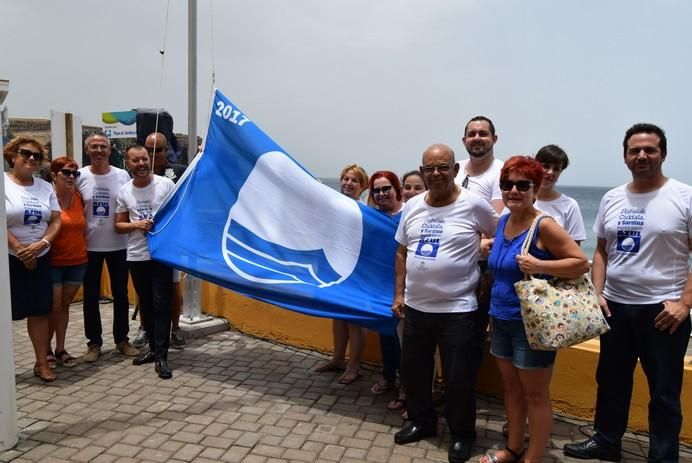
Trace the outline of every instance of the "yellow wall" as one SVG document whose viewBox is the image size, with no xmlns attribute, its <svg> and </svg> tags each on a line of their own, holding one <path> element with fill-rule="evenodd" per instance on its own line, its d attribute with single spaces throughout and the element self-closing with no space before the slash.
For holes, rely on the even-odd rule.
<svg viewBox="0 0 692 463">
<path fill-rule="evenodd" d="M 207 313 L 226 318 L 233 327 L 245 333 L 299 347 L 325 352 L 332 351 L 331 321 L 327 319 L 306 316 L 244 297 L 214 285 L 204 282 L 202 286 L 202 308 Z M 596 395 L 595 372 L 598 359 L 598 340 L 589 342 L 558 352 L 551 388 L 553 407 L 556 412 L 587 420 L 592 420 Z M 635 430 L 647 432 L 648 386 L 640 366 L 635 373 L 635 382 L 630 413 L 629 427 Z M 683 427 L 681 437 L 683 441 L 692 444 L 692 378 L 692 367 L 686 362 L 682 399 Z M 478 389 L 481 393 L 501 398 L 502 390 L 497 369 L 486 348 L 486 352 L 480 374 Z M 369 332 L 364 361 L 380 364 L 379 345 L 376 335 Z"/>
</svg>

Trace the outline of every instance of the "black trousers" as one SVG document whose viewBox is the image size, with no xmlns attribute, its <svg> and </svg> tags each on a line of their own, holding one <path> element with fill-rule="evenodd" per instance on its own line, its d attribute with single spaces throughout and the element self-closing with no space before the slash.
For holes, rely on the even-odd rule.
<svg viewBox="0 0 692 463">
<path fill-rule="evenodd" d="M 633 375 L 638 359 L 647 378 L 650 396 L 649 409 L 649 424 L 650 442 L 648 462 L 677 462 L 679 458 L 679 437 L 682 421 L 680 398 L 683 378 L 684 358 L 689 340 L 691 325 L 689 316 L 672 335 L 655 328 L 654 319 L 663 308 L 663 304 L 638 305 L 624 304 L 607 301 L 612 315 L 608 320 L 611 330 L 600 338 L 600 354 L 596 377 L 598 385 L 595 421 L 595 439 L 603 445 L 619 448 L 627 425 L 633 382 Z"/>
<path fill-rule="evenodd" d="M 126 259 L 126 249 L 107 252 L 89 251 L 87 267 L 84 283 L 83 294 L 83 306 L 84 330 L 89 345 L 103 345 L 99 300 L 100 296 L 102 268 L 105 260 L 109 273 L 111 290 L 113 298 L 113 324 L 112 328 L 114 342 L 117 343 L 128 340 L 129 323 L 128 316 L 129 307 L 128 294 L 128 263 Z"/>
<path fill-rule="evenodd" d="M 424 426 L 437 427 L 437 414 L 432 402 L 432 383 L 435 348 L 439 347 L 447 393 L 444 413 L 453 438 L 469 441 L 475 440 L 476 404 L 475 386 L 481 361 L 482 352 L 478 338 L 478 328 L 479 318 L 476 312 L 452 313 L 427 313 L 405 306 L 405 313 L 401 375 L 407 397 L 407 407 L 409 419 Z"/>
<path fill-rule="evenodd" d="M 130 261 L 130 271 L 135 289 L 139 298 L 142 326 L 149 336 L 149 348 L 160 358 L 166 358 L 169 346 L 170 338 L 171 316 L 172 268 L 153 260 L 147 261 Z"/>
</svg>

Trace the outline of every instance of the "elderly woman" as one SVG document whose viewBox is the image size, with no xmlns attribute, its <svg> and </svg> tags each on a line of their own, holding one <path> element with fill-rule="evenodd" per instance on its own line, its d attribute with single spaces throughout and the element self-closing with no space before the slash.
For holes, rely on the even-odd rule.
<svg viewBox="0 0 692 463">
<path fill-rule="evenodd" d="M 7 221 L 11 299 L 13 320 L 27 319 L 27 329 L 35 352 L 36 362 L 33 373 L 45 382 L 56 380 L 56 376 L 49 366 L 47 356 L 49 349 L 49 323 L 48 316 L 52 310 L 51 271 L 49 257 L 49 249 L 60 228 L 60 208 L 54 191 L 50 184 L 34 176 L 46 155 L 46 151 L 42 144 L 33 138 L 17 137 L 8 143 L 4 149 L 4 157 L 10 167 L 10 171 L 5 174 L 5 203 Z"/>
<path fill-rule="evenodd" d="M 397 226 L 401 217 L 401 211 L 403 206 L 402 197 L 402 189 L 397 175 L 389 171 L 377 171 L 371 176 L 369 184 L 369 203 L 378 210 L 392 219 Z M 399 339 L 396 333 L 390 336 L 380 334 L 380 344 L 383 363 L 383 378 L 372 385 L 371 390 L 374 394 L 379 395 L 394 389 L 399 368 L 401 353 Z M 393 404 L 394 400 L 387 408 L 397 409 L 402 407 L 398 404 Z"/>
<path fill-rule="evenodd" d="M 578 203 L 572 198 L 559 192 L 555 187 L 561 174 L 569 164 L 569 160 L 565 151 L 557 145 L 546 145 L 537 152 L 534 159 L 543 165 L 544 176 L 537 194 L 535 207 L 549 215 L 564 228 L 573 239 L 579 243 L 587 238 L 582 215 Z"/>
<path fill-rule="evenodd" d="M 316 368 L 315 372 L 325 372 L 345 370 L 336 381 L 342 384 L 349 384 L 357 380 L 360 376 L 360 365 L 366 339 L 366 330 L 360 326 L 340 320 L 333 320 L 334 355 L 330 361 Z M 361 196 L 368 186 L 368 176 L 363 168 L 355 164 L 346 166 L 341 172 L 340 179 L 340 189 L 341 193 L 355 200 L 360 202 Z M 347 364 L 345 359 L 346 348 L 350 343 L 350 356 Z"/>
<path fill-rule="evenodd" d="M 425 192 L 427 188 L 420 172 L 416 170 L 405 173 L 402 179 L 402 200 L 405 202 L 421 193 Z"/>
<path fill-rule="evenodd" d="M 58 157 L 51 162 L 50 169 L 56 195 L 60 208 L 61 229 L 52 243 L 50 258 L 53 288 L 53 308 L 49 319 L 50 323 L 49 341 L 55 333 L 56 340 L 55 357 L 59 363 L 66 367 L 73 367 L 77 360 L 65 351 L 65 338 L 69 317 L 69 307 L 84 278 L 87 260 L 86 225 L 83 202 L 75 186 L 80 175 L 78 163 L 66 157 Z"/>
<path fill-rule="evenodd" d="M 552 428 L 552 414 L 549 391 L 549 385 L 556 352 L 532 350 L 529 346 L 521 316 L 519 300 L 513 286 L 525 273 L 564 278 L 576 278 L 588 271 L 588 260 L 575 241 L 549 216 L 539 219 L 536 234 L 532 237 L 528 255 L 521 256 L 521 247 L 535 218 L 543 214 L 533 206 L 544 177 L 544 170 L 539 162 L 525 156 L 515 156 L 506 161 L 500 175 L 500 185 L 504 203 L 510 212 L 500 218 L 495 239 L 489 256 L 489 268 L 493 276 L 490 309 L 493 327 L 490 352 L 495 358 L 502 377 L 506 413 L 509 425 L 508 446 L 495 453 L 487 453 L 480 459 L 481 463 L 516 462 L 522 460 L 528 463 L 541 461 Z M 528 449 L 524 452 L 525 426 L 527 415 L 531 432 Z"/>
</svg>

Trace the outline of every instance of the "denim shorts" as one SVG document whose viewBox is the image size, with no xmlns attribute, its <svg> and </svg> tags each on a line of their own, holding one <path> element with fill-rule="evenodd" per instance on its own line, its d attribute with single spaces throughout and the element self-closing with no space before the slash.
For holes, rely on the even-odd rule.
<svg viewBox="0 0 692 463">
<path fill-rule="evenodd" d="M 81 286 L 84 280 L 84 277 L 86 272 L 87 264 L 83 264 L 70 266 L 60 266 L 52 267 L 51 274 L 52 282 L 54 286 L 63 284 L 70 285 Z"/>
<path fill-rule="evenodd" d="M 548 368 L 554 364 L 556 356 L 556 351 L 547 351 L 530 349 L 522 320 L 503 320 L 492 316 L 492 334 L 490 351 L 492 355 L 498 358 L 510 360 L 516 368 L 526 370 Z"/>
</svg>

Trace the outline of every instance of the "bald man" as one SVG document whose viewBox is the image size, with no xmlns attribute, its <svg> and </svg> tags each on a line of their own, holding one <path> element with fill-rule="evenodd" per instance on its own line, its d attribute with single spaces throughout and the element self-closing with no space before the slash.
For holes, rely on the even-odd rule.
<svg viewBox="0 0 692 463">
<path fill-rule="evenodd" d="M 402 445 L 437 435 L 437 415 L 433 405 L 430 379 L 433 373 L 435 347 L 439 346 L 448 393 L 444 412 L 452 437 L 448 453 L 450 463 L 468 461 L 475 438 L 476 404 L 474 387 L 480 365 L 481 347 L 477 339 L 479 321 L 475 313 L 478 308 L 475 292 L 480 273 L 477 262 L 481 235 L 494 236 L 498 215 L 487 201 L 454 183 L 460 168 L 451 149 L 447 145 L 437 144 L 429 147 L 423 154 L 420 169 L 428 189 L 427 193 L 416 196 L 406 203 L 396 235 L 399 247 L 397 252 L 395 290 L 392 311 L 404 321 L 403 346 L 401 372 L 402 382 L 407 395 L 407 407 L 410 423 L 395 434 L 395 443 Z"/>
</svg>

